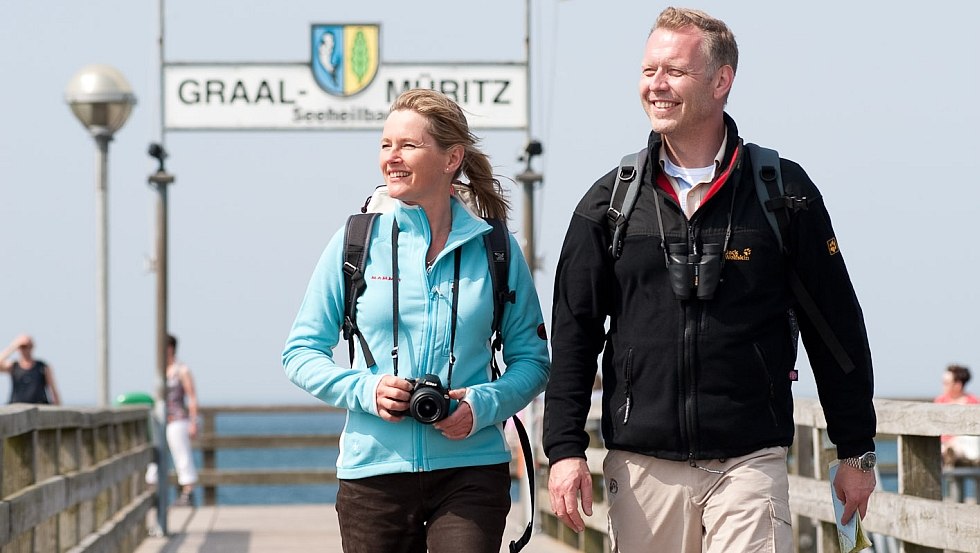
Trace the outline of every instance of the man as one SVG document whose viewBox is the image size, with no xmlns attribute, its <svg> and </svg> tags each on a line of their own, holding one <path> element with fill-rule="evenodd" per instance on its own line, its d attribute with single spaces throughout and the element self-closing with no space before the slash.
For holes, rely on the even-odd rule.
<svg viewBox="0 0 980 553">
<path fill-rule="evenodd" d="M 857 511 L 863 516 L 875 482 L 873 460 L 875 425 L 871 360 L 863 318 L 819 192 L 798 164 L 781 159 L 780 167 L 787 194 L 804 200 L 807 209 L 792 212 L 784 255 L 755 193 L 753 161 L 724 107 L 737 70 L 737 44 L 726 24 L 700 11 L 668 8 L 661 13 L 644 49 L 639 93 L 652 126 L 639 196 L 628 223 L 620 257 L 612 255 L 607 211 L 617 170 L 603 176 L 585 195 L 572 217 L 559 261 L 555 287 L 552 373 L 545 399 L 544 446 L 551 463 L 549 486 L 553 512 L 576 532 L 585 529 L 581 514 L 591 515 L 592 484 L 585 458 L 588 437 L 584 431 L 598 354 L 602 352 L 602 433 L 608 451 L 604 464 L 610 535 L 614 551 L 729 552 L 784 552 L 792 550 L 786 456 L 794 434 L 791 381 L 795 379 L 796 329 L 801 328 L 840 465 L 834 486 L 845 503 L 844 522 Z M 843 370 L 804 312 L 795 311 L 790 270 L 798 273 L 855 367 Z"/>
<path fill-rule="evenodd" d="M 14 339 L 9 346 L 0 353 L 0 372 L 11 373 L 11 394 L 9 403 L 27 403 L 60 405 L 60 399 L 51 367 L 46 363 L 33 357 L 34 341 L 28 334 L 21 334 Z M 16 361 L 7 360 L 16 351 L 20 353 L 20 359 Z"/>
</svg>

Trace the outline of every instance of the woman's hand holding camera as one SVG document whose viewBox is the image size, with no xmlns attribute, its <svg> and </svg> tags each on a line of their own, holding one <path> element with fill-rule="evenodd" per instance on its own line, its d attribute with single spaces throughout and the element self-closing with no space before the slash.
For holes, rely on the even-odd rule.
<svg viewBox="0 0 980 553">
<path fill-rule="evenodd" d="M 436 423 L 434 426 L 437 430 L 441 431 L 445 437 L 451 440 L 461 440 L 465 438 L 470 434 L 473 424 L 473 416 L 471 407 L 467 402 L 460 401 L 455 411 L 451 413 L 448 417 Z M 448 391 L 450 398 L 456 400 L 460 400 L 465 396 L 466 388 L 462 388 Z"/>
<path fill-rule="evenodd" d="M 379 416 L 384 420 L 391 422 L 401 421 L 409 406 L 413 386 L 408 380 L 386 374 L 381 380 L 376 390 L 376 405 Z"/>
</svg>

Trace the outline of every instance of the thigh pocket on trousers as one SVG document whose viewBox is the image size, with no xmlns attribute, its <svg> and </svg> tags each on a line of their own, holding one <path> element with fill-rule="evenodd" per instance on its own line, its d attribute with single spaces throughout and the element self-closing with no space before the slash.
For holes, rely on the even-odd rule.
<svg viewBox="0 0 980 553">
<path fill-rule="evenodd" d="M 791 512 L 786 498 L 770 497 L 770 514 L 772 526 L 772 546 L 771 551 L 780 553 L 791 551 L 793 543 L 791 517 Z"/>
</svg>

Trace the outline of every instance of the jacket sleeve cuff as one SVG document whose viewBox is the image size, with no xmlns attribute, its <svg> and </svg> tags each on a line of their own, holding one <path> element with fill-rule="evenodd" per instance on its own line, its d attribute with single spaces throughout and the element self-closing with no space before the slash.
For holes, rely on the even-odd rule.
<svg viewBox="0 0 980 553">
<path fill-rule="evenodd" d="M 857 457 L 869 451 L 875 451 L 875 444 L 873 439 L 861 440 L 863 441 L 845 443 L 837 446 L 837 455 L 838 459 Z"/>
</svg>

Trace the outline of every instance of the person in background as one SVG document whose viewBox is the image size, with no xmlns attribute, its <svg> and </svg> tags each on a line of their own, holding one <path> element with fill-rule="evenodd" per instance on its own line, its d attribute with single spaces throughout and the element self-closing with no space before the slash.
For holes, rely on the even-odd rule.
<svg viewBox="0 0 980 553">
<path fill-rule="evenodd" d="M 934 403 L 945 404 L 972 405 L 980 404 L 980 400 L 975 396 L 966 392 L 965 387 L 971 378 L 971 373 L 968 367 L 956 364 L 951 364 L 945 370 L 942 381 L 943 393 L 934 399 Z M 974 436 L 964 436 L 942 435 L 941 439 L 942 455 L 944 463 L 950 466 L 980 463 L 980 437 Z"/>
<path fill-rule="evenodd" d="M 10 373 L 11 377 L 11 393 L 9 403 L 27 403 L 60 405 L 61 401 L 51 366 L 39 359 L 33 357 L 34 342 L 30 335 L 20 334 L 0 354 L 0 371 Z M 14 362 L 8 359 L 15 352 L 19 352 L 20 358 Z"/>
<path fill-rule="evenodd" d="M 198 402 L 194 381 L 190 370 L 187 365 L 176 358 L 178 338 L 168 334 L 167 350 L 166 391 L 165 399 L 167 415 L 166 434 L 168 447 L 177 475 L 179 490 L 178 496 L 174 503 L 175 506 L 193 506 L 193 491 L 199 477 L 194 463 L 191 440 L 197 436 Z M 146 474 L 146 481 L 152 485 L 157 483 L 158 478 L 156 464 L 150 464 Z"/>
<path fill-rule="evenodd" d="M 400 552 L 409 553 L 498 553 L 511 503 L 509 462 L 512 458 L 502 424 L 543 390 L 550 365 L 543 319 L 531 274 L 515 239 L 511 234 L 508 283 L 518 299 L 504 307 L 501 324 L 505 373 L 492 380 L 490 334 L 495 301 L 484 235 L 492 230 L 483 217 L 506 220 L 508 207 L 487 155 L 480 151 L 461 108 L 444 94 L 416 88 L 403 93 L 392 103 L 380 140 L 379 163 L 389 196 L 396 200 L 392 211 L 380 214 L 374 224 L 363 275 L 367 286 L 357 302 L 360 351 L 348 369 L 335 362 L 334 353 L 344 319 L 344 228 L 336 232 L 319 258 L 284 348 L 283 365 L 288 379 L 325 403 L 348 410 L 337 462 L 338 492 L 335 501 L 344 553 Z M 414 379 L 434 374 L 448 393 L 448 403 L 431 411 L 448 415 L 438 421 L 409 415 Z M 464 175 L 474 195 L 476 213 L 459 199 L 452 182 Z M 374 364 L 367 367 L 365 350 L 373 352 Z"/>
<path fill-rule="evenodd" d="M 785 254 L 760 204 L 754 177 L 758 162 L 747 150 L 734 121 L 724 110 L 738 66 L 738 46 L 727 24 L 700 11 L 668 7 L 661 13 L 647 40 L 639 70 L 639 97 L 652 126 L 637 199 L 620 251 L 612 251 L 610 198 L 618 169 L 599 179 L 585 195 L 571 218 L 556 270 L 552 348 L 553 367 L 545 397 L 544 448 L 550 460 L 549 491 L 554 514 L 578 533 L 585 529 L 580 510 L 592 514 L 592 481 L 586 458 L 588 435 L 585 430 L 598 356 L 602 355 L 602 428 L 606 454 L 603 467 L 610 538 L 615 552 L 668 551 L 673 553 L 788 552 L 793 548 L 786 455 L 794 437 L 792 382 L 796 377 L 796 329 L 801 330 L 840 467 L 832 486 L 844 503 L 843 523 L 865 513 L 875 482 L 875 431 L 872 362 L 863 316 L 819 191 L 799 165 L 785 158 L 778 163 L 787 194 L 808 208 L 789 213 Z M 805 312 L 797 311 L 789 268 L 795 269 L 852 363 L 839 364 Z"/>
</svg>

